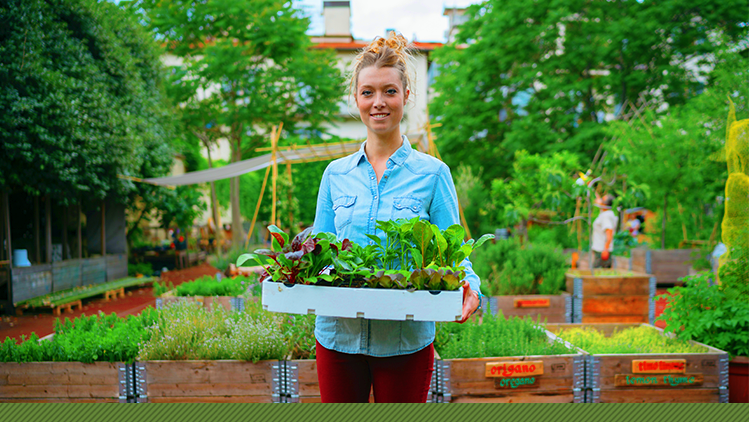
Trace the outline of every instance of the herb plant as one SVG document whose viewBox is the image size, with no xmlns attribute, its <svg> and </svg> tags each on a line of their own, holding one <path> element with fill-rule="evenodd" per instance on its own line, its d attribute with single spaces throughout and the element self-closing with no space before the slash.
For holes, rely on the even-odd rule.
<svg viewBox="0 0 749 422">
<path fill-rule="evenodd" d="M 443 323 L 438 323 L 434 346 L 439 355 L 444 359 L 492 357 L 546 355 L 574 354 L 578 352 L 565 345 L 563 341 L 558 340 L 552 341 L 547 337 L 541 325 L 541 321 L 534 321 L 529 318 L 523 318 L 513 317 L 506 320 L 501 311 L 495 316 L 490 313 L 484 313 L 482 323 L 471 320 L 463 324 Z"/>
<path fill-rule="evenodd" d="M 703 353 L 707 351 L 704 347 L 679 339 L 667 337 L 657 330 L 646 326 L 640 326 L 614 331 L 610 337 L 606 337 L 602 332 L 590 327 L 563 329 L 556 335 L 590 354 L 636 354 L 659 353 Z"/>
<path fill-rule="evenodd" d="M 470 240 L 464 243 L 465 230 L 459 225 L 454 225 L 443 231 L 426 221 L 416 218 L 409 220 L 377 221 L 377 229 L 384 232 L 384 241 L 378 236 L 368 235 L 375 244 L 363 247 L 345 239 L 339 242 L 332 233 L 320 233 L 312 237 L 310 228 L 297 235 L 290 243 L 287 235 L 275 226 L 270 226 L 269 230 L 273 236 L 273 246 L 281 252 L 263 249 L 239 257 L 237 264 L 241 265 L 251 258 L 263 265 L 268 276 L 274 281 L 287 283 L 316 284 L 340 286 L 438 290 L 457 290 L 466 274 L 460 265 L 474 250 L 494 236 L 489 234 L 482 236 L 478 241 Z"/>
<path fill-rule="evenodd" d="M 154 285 L 154 295 L 158 296 L 168 291 L 172 291 L 175 296 L 228 296 L 237 297 L 247 294 L 250 287 L 257 282 L 257 276 L 237 276 L 234 278 L 223 278 L 219 280 L 215 277 L 209 276 L 204 276 L 195 280 L 183 283 L 176 287 L 170 284 L 171 290 L 164 286 L 164 284 Z"/>
</svg>

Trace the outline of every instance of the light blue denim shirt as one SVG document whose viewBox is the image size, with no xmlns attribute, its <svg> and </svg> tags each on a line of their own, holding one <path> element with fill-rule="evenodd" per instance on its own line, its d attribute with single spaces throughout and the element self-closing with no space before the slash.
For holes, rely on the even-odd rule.
<svg viewBox="0 0 749 422">
<path fill-rule="evenodd" d="M 330 163 L 323 174 L 319 191 L 313 232 L 334 232 L 339 240 L 348 239 L 362 245 L 373 244 L 366 234 L 376 235 L 385 240 L 383 231 L 375 229 L 377 220 L 391 220 L 418 216 L 429 221 L 444 230 L 451 225 L 460 223 L 457 196 L 449 168 L 443 162 L 413 149 L 407 138 L 403 135 L 403 145 L 388 159 L 385 171 L 378 185 L 374 170 L 364 151 L 364 142 L 358 152 Z M 323 347 L 343 353 L 360 354 L 381 357 L 408 354 L 421 350 L 433 342 L 435 334 L 435 323 L 420 321 L 400 321 L 342 318 L 318 316 L 316 322 L 315 337 Z M 466 260 L 461 264 L 466 268 L 467 278 L 473 290 L 479 291 L 480 281 L 472 269 L 470 261 Z"/>
</svg>

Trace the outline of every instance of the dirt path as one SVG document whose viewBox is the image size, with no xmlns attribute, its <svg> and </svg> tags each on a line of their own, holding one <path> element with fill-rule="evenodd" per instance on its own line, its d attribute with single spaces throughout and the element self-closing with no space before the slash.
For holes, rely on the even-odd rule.
<svg viewBox="0 0 749 422">
<path fill-rule="evenodd" d="M 112 300 L 107 302 L 102 298 L 94 298 L 84 301 L 83 309 L 69 313 L 65 313 L 60 317 L 54 316 L 50 310 L 45 311 L 39 310 L 25 312 L 23 316 L 3 316 L 0 320 L 0 343 L 8 337 L 20 341 L 22 335 L 28 337 L 34 331 L 40 338 L 53 333 L 54 323 L 57 318 L 68 318 L 72 319 L 83 314 L 90 315 L 101 312 L 108 314 L 115 313 L 120 316 L 136 315 L 149 306 L 155 306 L 155 300 L 151 287 L 128 290 L 125 298 Z M 185 269 L 170 271 L 162 275 L 162 281 L 171 282 L 176 286 L 186 281 L 190 281 L 206 275 L 215 275 L 219 270 L 207 263 Z"/>
</svg>

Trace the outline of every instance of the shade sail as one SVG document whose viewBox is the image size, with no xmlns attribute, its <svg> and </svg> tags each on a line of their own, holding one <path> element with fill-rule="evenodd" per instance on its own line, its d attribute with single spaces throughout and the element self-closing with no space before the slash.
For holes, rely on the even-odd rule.
<svg viewBox="0 0 749 422">
<path fill-rule="evenodd" d="M 266 168 L 272 163 L 272 153 L 259 156 L 224 166 L 201 171 L 191 172 L 177 176 L 143 179 L 144 182 L 166 186 L 180 186 L 215 181 L 239 176 L 246 173 Z M 333 159 L 351 154 L 360 148 L 362 142 L 321 144 L 305 147 L 298 147 L 287 150 L 279 150 L 277 160 L 278 164 L 307 162 L 328 159 Z"/>
</svg>

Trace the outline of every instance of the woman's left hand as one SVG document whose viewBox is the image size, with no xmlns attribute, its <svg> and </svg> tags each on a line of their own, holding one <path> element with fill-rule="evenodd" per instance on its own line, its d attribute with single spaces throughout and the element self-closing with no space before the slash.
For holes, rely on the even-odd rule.
<svg viewBox="0 0 749 422">
<path fill-rule="evenodd" d="M 463 298 L 462 319 L 458 323 L 463 323 L 468 320 L 468 319 L 479 306 L 480 305 L 478 293 L 472 290 L 468 281 L 465 281 L 463 285 Z"/>
</svg>

